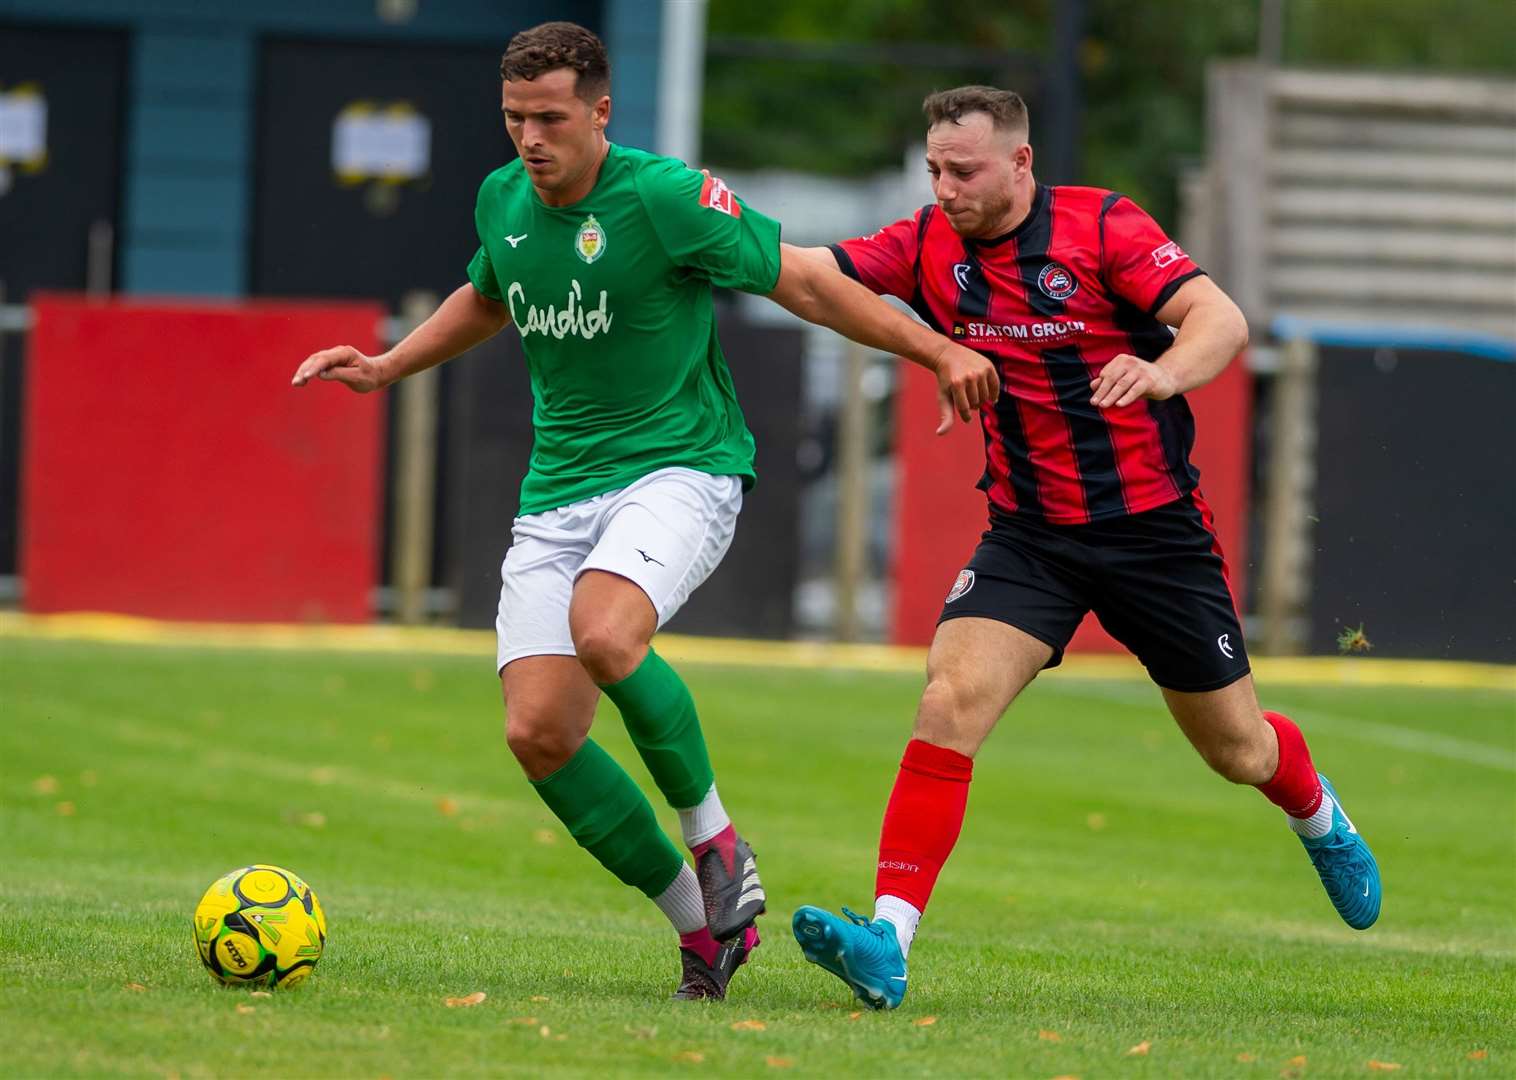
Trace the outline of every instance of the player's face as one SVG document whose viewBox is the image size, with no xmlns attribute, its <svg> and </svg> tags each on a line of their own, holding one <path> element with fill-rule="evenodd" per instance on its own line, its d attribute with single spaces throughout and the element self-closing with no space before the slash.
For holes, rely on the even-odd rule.
<svg viewBox="0 0 1516 1080">
<path fill-rule="evenodd" d="M 508 133 L 534 187 L 548 193 L 576 187 L 598 163 L 603 146 L 603 133 L 611 112 L 608 95 L 588 104 L 575 93 L 577 74 L 570 68 L 550 70 L 531 80 L 507 80 L 502 82 L 502 107 Z"/>
<path fill-rule="evenodd" d="M 932 126 L 927 135 L 927 164 L 936 200 L 957 233 L 970 238 L 990 238 L 1009 230 L 1014 225 L 1016 185 L 1031 175 L 1031 147 L 1013 132 L 997 132 L 989 115 L 978 112 L 966 115 L 957 123 L 945 121 Z"/>
</svg>

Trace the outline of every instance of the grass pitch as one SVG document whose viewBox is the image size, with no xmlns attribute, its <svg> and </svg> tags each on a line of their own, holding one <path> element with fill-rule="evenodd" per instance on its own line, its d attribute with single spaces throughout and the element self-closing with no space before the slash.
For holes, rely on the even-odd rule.
<svg viewBox="0 0 1516 1080">
<path fill-rule="evenodd" d="M 787 929 L 790 911 L 804 901 L 869 911 L 877 827 L 920 686 L 919 677 L 685 666 L 711 741 L 724 801 L 758 852 L 770 898 L 764 944 L 722 1005 L 670 1003 L 677 967 L 673 936 L 652 905 L 596 867 L 534 797 L 505 750 L 490 658 L 317 655 L 0 640 L 0 995 L 0 1044 L 7 1075 L 424 1076 L 500 1074 L 1087 1076 L 1510 1076 L 1516 1073 L 1516 699 L 1497 691 L 1264 688 L 1268 702 L 1295 715 L 1377 855 L 1387 883 L 1381 923 L 1362 935 L 1339 923 L 1296 840 L 1261 797 L 1211 776 L 1142 684 L 1044 676 L 1012 711 L 979 758 L 965 833 L 942 878 L 912 957 L 911 990 L 899 1013 L 858 1013 L 839 982 L 803 963 Z M 262 998 L 212 985 L 193 952 L 189 913 L 217 875 L 255 860 L 290 866 L 315 886 L 331 921 L 327 952 L 307 986 Z M 596 735 L 653 792 L 613 710 L 604 709 Z M 443 999 L 479 993 L 481 1005 L 449 1009 Z"/>
</svg>

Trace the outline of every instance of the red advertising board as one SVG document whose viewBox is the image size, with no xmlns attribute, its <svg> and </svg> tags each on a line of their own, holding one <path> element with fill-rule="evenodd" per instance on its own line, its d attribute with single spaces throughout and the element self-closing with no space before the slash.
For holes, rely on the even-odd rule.
<svg viewBox="0 0 1516 1080">
<path fill-rule="evenodd" d="M 358 396 L 337 385 L 289 386 L 295 365 L 313 350 L 340 342 L 375 352 L 383 308 L 367 303 L 196 303 L 92 300 L 44 293 L 33 298 L 35 321 L 28 345 L 22 462 L 20 567 L 28 612 L 109 611 L 172 619 L 259 621 L 361 621 L 370 617 L 382 533 L 383 396 Z"/>
<path fill-rule="evenodd" d="M 944 599 L 988 523 L 985 496 L 973 487 L 984 470 L 984 444 L 980 423 L 956 424 L 950 435 L 934 436 L 937 413 L 935 380 L 927 371 L 903 361 L 896 406 L 896 477 L 893 548 L 891 641 L 900 644 L 928 644 Z M 1251 455 L 1251 378 L 1242 359 L 1238 359 L 1214 382 L 1186 396 L 1196 417 L 1197 437 L 1192 459 L 1201 472 L 1201 488 L 1214 514 L 1217 531 L 1228 561 L 1234 596 L 1242 596 Z M 1119 651 L 1122 647 L 1107 635 L 1091 615 L 1076 633 L 1070 651 Z"/>
</svg>

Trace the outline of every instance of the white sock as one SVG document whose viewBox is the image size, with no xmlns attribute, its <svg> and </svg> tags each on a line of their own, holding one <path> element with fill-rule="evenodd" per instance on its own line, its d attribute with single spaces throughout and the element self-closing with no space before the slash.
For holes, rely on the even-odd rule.
<svg viewBox="0 0 1516 1080">
<path fill-rule="evenodd" d="M 697 877 L 688 864 L 682 864 L 680 872 L 671 885 L 661 894 L 653 899 L 654 903 L 669 919 L 678 933 L 683 934 L 703 928 L 707 923 L 702 895 Z"/>
<path fill-rule="evenodd" d="M 1334 802 L 1330 794 L 1323 788 L 1320 806 L 1310 817 L 1300 818 L 1287 815 L 1287 821 L 1291 829 L 1298 834 L 1310 838 L 1320 838 L 1330 832 L 1332 826 Z"/>
<path fill-rule="evenodd" d="M 887 920 L 894 926 L 903 958 L 907 958 L 922 915 L 921 911 L 902 899 L 887 894 L 876 898 L 874 920 Z"/>
<path fill-rule="evenodd" d="M 677 810 L 684 841 L 687 847 L 691 848 L 712 838 L 732 824 L 723 806 L 714 783 L 701 801 L 694 807 Z"/>
</svg>

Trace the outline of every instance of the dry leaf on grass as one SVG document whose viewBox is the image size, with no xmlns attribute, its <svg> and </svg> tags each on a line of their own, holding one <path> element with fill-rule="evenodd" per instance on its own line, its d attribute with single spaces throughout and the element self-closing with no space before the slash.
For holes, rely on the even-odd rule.
<svg viewBox="0 0 1516 1080">
<path fill-rule="evenodd" d="M 626 1025 L 623 1030 L 629 1035 L 637 1039 L 651 1039 L 656 1037 L 658 1030 L 657 1026 L 640 1026 Z"/>
<path fill-rule="evenodd" d="M 71 801 L 62 801 L 57 803 L 55 808 L 57 813 L 61 816 L 74 816 L 76 809 L 75 804 Z"/>
<path fill-rule="evenodd" d="M 462 997 L 449 997 L 445 999 L 446 1006 L 450 1008 L 477 1006 L 486 1000 L 486 992 L 478 991 Z"/>
<path fill-rule="evenodd" d="M 245 1015 L 255 1013 L 255 1007 L 251 1005 L 243 1003 L 238 1003 L 235 1007 L 235 1011 L 239 1014 Z"/>
<path fill-rule="evenodd" d="M 128 982 L 125 986 L 126 989 L 138 992 L 146 991 L 146 986 L 138 982 Z"/>
<path fill-rule="evenodd" d="M 550 1000 L 550 997 L 546 995 L 531 995 L 530 1000 L 534 1002 L 546 1002 Z"/>
<path fill-rule="evenodd" d="M 760 1020 L 751 1019 L 733 1022 L 730 1026 L 732 1031 L 761 1031 L 766 1030 L 766 1023 Z"/>
<path fill-rule="evenodd" d="M 1286 1064 L 1291 1067 L 1300 1068 L 1305 1067 L 1307 1063 L 1307 1055 L 1298 1055 L 1290 1059 Z"/>
<path fill-rule="evenodd" d="M 1040 1040 L 1057 1043 L 1062 1042 L 1062 1037 L 1058 1032 L 1045 1029 L 1038 1030 L 1038 1036 Z"/>
<path fill-rule="evenodd" d="M 557 841 L 557 835 L 551 829 L 537 829 L 533 834 L 533 838 L 537 843 L 545 845 L 554 845 Z"/>
<path fill-rule="evenodd" d="M 1107 819 L 1105 814 L 1098 812 L 1093 812 L 1087 815 L 1086 822 L 1088 827 L 1093 831 L 1099 831 L 1104 829 L 1107 823 Z"/>
<path fill-rule="evenodd" d="M 1052 1078 L 1052 1080 L 1081 1080 L 1078 1076 L 1066 1074 Z"/>
<path fill-rule="evenodd" d="M 702 1052 L 696 1051 L 682 1051 L 674 1055 L 673 1060 L 679 1063 L 697 1064 L 701 1063 L 705 1060 L 705 1056 Z"/>
<path fill-rule="evenodd" d="M 548 1025 L 541 1025 L 539 1028 L 539 1035 L 544 1038 L 548 1037 L 552 1034 L 551 1029 Z"/>
<path fill-rule="evenodd" d="M 305 813 L 300 815 L 299 820 L 300 824 L 317 829 L 324 828 L 327 822 L 326 816 L 322 812 L 316 811 Z"/>
<path fill-rule="evenodd" d="M 1150 1041 L 1145 1040 L 1133 1046 L 1126 1052 L 1126 1056 L 1136 1056 L 1147 1055 L 1152 1047 Z"/>
<path fill-rule="evenodd" d="M 854 1011 L 849 1013 L 848 1019 L 851 1021 L 855 1021 L 859 1019 L 862 1015 L 861 1011 Z"/>
<path fill-rule="evenodd" d="M 783 1057 L 771 1056 L 767 1056 L 765 1059 L 767 1065 L 774 1068 L 788 1068 L 794 1065 L 793 1059 Z"/>
<path fill-rule="evenodd" d="M 460 807 L 458 801 L 450 797 L 442 797 L 437 800 L 436 805 L 437 810 L 445 816 L 455 816 L 459 811 Z"/>
<path fill-rule="evenodd" d="M 332 783 L 336 779 L 337 771 L 335 767 L 327 765 L 313 768 L 309 773 L 309 779 L 314 783 L 324 785 Z"/>
<path fill-rule="evenodd" d="M 1257 1060 L 1256 1055 L 1248 1052 L 1242 1052 L 1237 1054 L 1235 1060 L 1239 1063 L 1251 1063 Z"/>
<path fill-rule="evenodd" d="M 272 996 L 271 991 L 256 990 L 249 993 L 249 997 L 256 998 L 271 998 Z"/>
<path fill-rule="evenodd" d="M 932 1015 L 917 1018 L 913 1023 L 916 1026 L 922 1026 L 922 1027 L 934 1025 L 937 1021 L 937 1017 Z"/>
<path fill-rule="evenodd" d="M 533 1016 L 520 1016 L 509 1019 L 508 1023 L 513 1024 L 527 1026 L 534 1026 L 538 1024 L 537 1018 Z"/>
<path fill-rule="evenodd" d="M 59 785 L 57 779 L 53 776 L 49 775 L 43 775 L 36 778 L 32 784 L 32 789 L 35 793 L 44 795 L 56 793 Z"/>
<path fill-rule="evenodd" d="M 1371 1059 L 1366 1063 L 1369 1069 L 1380 1071 L 1392 1071 L 1401 1069 L 1402 1065 L 1398 1063 L 1388 1062 Z"/>
<path fill-rule="evenodd" d="M 1477 1049 L 1469 1052 L 1466 1056 L 1467 1060 L 1485 1060 L 1488 1056 L 1488 1051 L 1484 1049 Z"/>
</svg>

